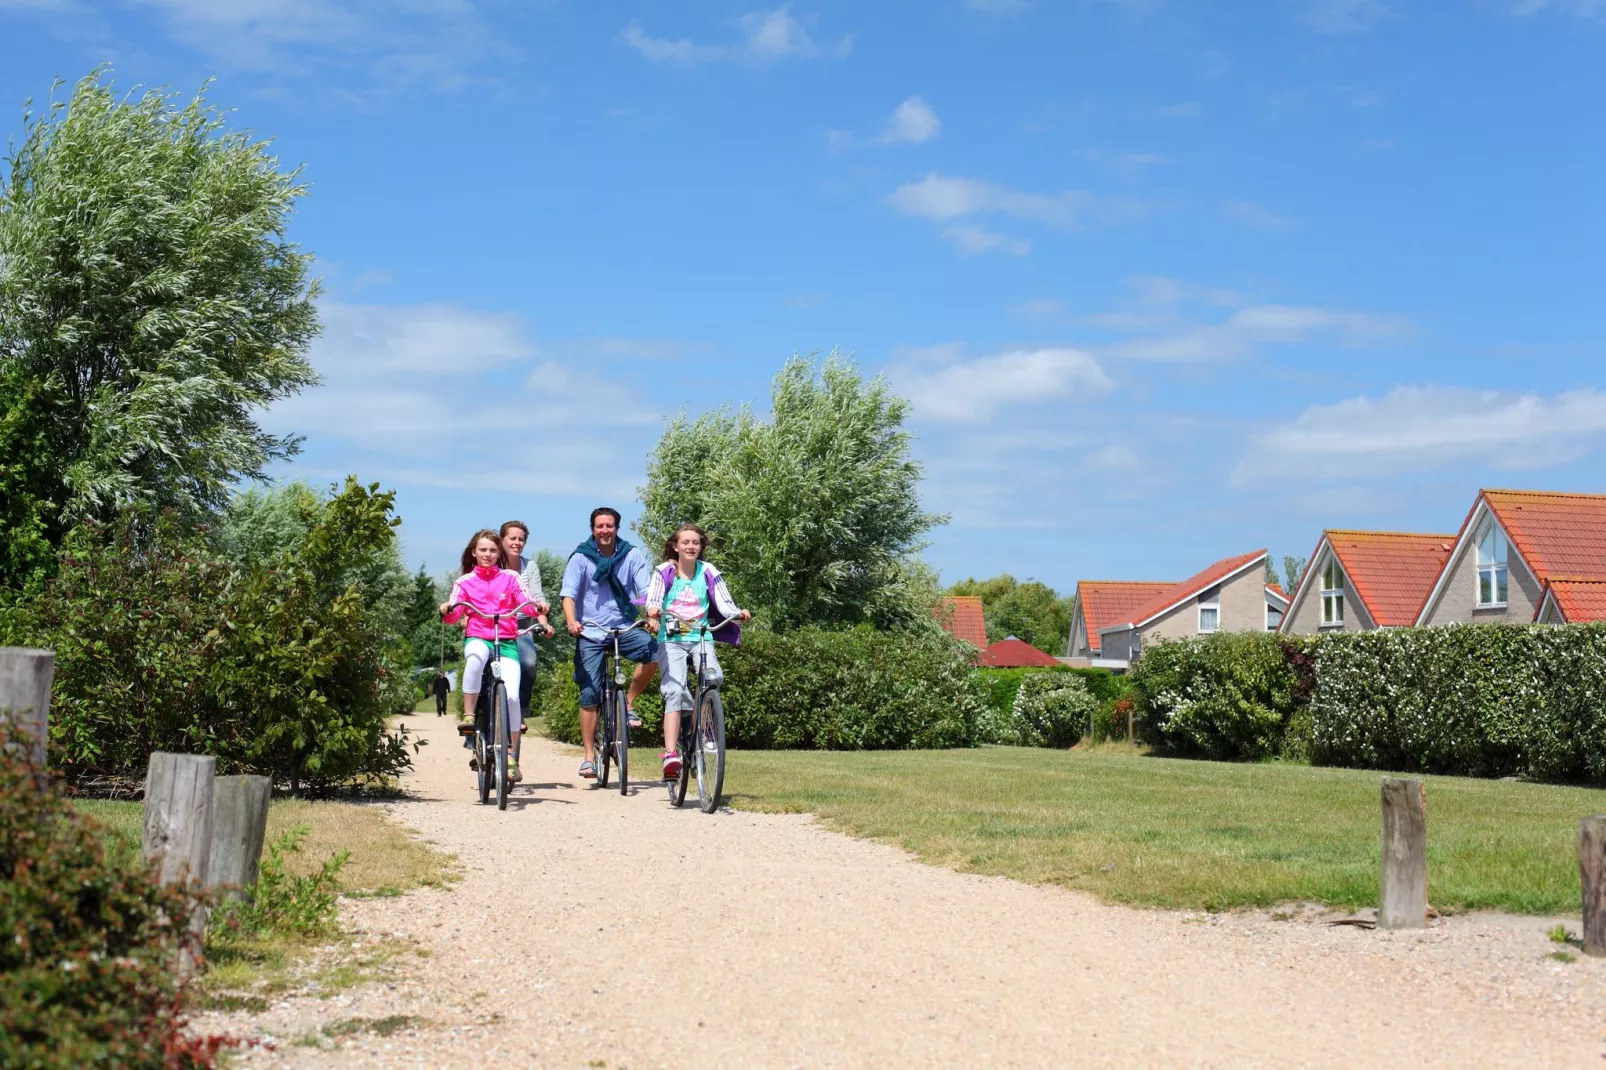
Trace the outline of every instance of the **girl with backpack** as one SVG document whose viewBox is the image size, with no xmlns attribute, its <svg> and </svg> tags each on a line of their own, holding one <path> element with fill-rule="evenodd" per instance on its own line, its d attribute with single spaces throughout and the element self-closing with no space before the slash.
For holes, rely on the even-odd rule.
<svg viewBox="0 0 1606 1070">
<path fill-rule="evenodd" d="M 677 745 L 682 711 L 689 714 L 694 710 L 694 698 L 688 686 L 688 661 L 707 642 L 706 683 L 717 684 L 723 679 L 713 642 L 739 643 L 740 623 L 751 619 L 751 612 L 737 608 L 718 569 L 703 560 L 708 540 L 701 527 L 688 523 L 679 525 L 663 546 L 666 560 L 653 571 L 645 605 L 649 627 L 658 633 L 661 688 L 664 704 L 664 751 L 661 756 L 664 779 L 679 777 L 681 763 Z M 710 606 L 722 623 L 709 628 Z"/>
</svg>

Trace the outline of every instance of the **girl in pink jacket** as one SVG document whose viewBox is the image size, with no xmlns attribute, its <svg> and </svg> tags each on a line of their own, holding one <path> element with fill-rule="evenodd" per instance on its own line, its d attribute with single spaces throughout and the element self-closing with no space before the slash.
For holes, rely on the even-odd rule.
<svg viewBox="0 0 1606 1070">
<path fill-rule="evenodd" d="M 502 567 L 503 549 L 500 538 L 495 531 L 481 530 L 471 539 L 462 554 L 463 575 L 455 581 L 450 598 L 440 608 L 444 622 L 451 624 L 467 618 L 462 685 L 464 711 L 475 709 L 484 668 L 493 655 L 493 642 L 500 653 L 502 676 L 508 695 L 508 729 L 513 751 L 508 776 L 514 783 L 523 779 L 518 767 L 523 719 L 518 700 L 520 672 L 516 643 L 518 610 L 534 606 L 539 628 L 549 637 L 553 632 L 546 618 L 548 606 L 529 597 L 517 572 Z M 492 614 L 501 614 L 493 635 Z M 451 608 L 455 603 L 466 603 L 473 611 L 463 607 Z"/>
</svg>

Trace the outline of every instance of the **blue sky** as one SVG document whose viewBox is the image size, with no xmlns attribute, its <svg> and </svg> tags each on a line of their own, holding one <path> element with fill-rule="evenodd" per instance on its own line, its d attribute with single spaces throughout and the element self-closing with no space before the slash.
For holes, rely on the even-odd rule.
<svg viewBox="0 0 1606 1070">
<path fill-rule="evenodd" d="M 267 413 L 268 424 L 307 435 L 305 454 L 282 472 L 324 483 L 352 472 L 397 488 L 408 559 L 444 569 L 473 527 L 518 515 L 532 524 L 535 544 L 566 550 L 585 534 L 585 513 L 603 501 L 632 514 L 647 451 L 668 414 L 766 398 L 769 379 L 788 354 L 842 348 L 911 399 L 928 507 L 953 515 L 926 554 L 947 580 L 1008 570 L 1068 590 L 1078 578 L 1179 579 L 1217 558 L 1259 547 L 1305 555 L 1325 526 L 1454 531 L 1480 485 L 1600 491 L 1606 391 L 1599 321 L 1606 149 L 1598 134 L 1606 81 L 1606 3 L 1601 0 L 1292 0 L 1257 4 L 995 0 L 866 4 L 639 3 L 311 0 L 0 0 L 0 93 L 17 131 L 23 102 L 108 61 L 118 81 L 193 90 L 206 77 L 239 125 L 270 137 L 310 184 L 293 236 L 319 257 L 325 331 L 312 354 L 326 384 Z"/>
</svg>

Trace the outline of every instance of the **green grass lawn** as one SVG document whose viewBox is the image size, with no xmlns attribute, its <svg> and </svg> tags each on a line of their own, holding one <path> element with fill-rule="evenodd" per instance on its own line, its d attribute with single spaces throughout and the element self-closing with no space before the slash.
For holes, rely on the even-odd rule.
<svg viewBox="0 0 1606 1070">
<path fill-rule="evenodd" d="M 732 753 L 725 788 L 733 805 L 741 809 L 813 813 L 844 831 L 900 845 L 927 863 L 1086 890 L 1106 900 L 1161 907 L 1217 909 L 1304 900 L 1351 908 L 1377 905 L 1380 828 L 1379 773 L 1278 764 L 1235 764 L 1145 757 L 1122 745 L 1066 751 L 994 747 L 957 751 L 857 752 L 745 751 Z M 1429 895 L 1440 911 L 1487 909 L 1543 914 L 1580 912 L 1576 843 L 1578 817 L 1606 811 L 1606 791 L 1447 777 L 1428 777 L 1427 788 Z"/>
</svg>

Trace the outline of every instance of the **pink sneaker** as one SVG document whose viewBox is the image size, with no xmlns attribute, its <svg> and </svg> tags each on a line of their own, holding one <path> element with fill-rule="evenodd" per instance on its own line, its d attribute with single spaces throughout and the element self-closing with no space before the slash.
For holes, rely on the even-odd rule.
<svg viewBox="0 0 1606 1070">
<path fill-rule="evenodd" d="M 668 751 L 661 753 L 663 776 L 664 780 L 671 780 L 679 777 L 682 766 L 681 758 L 678 752 Z"/>
</svg>

